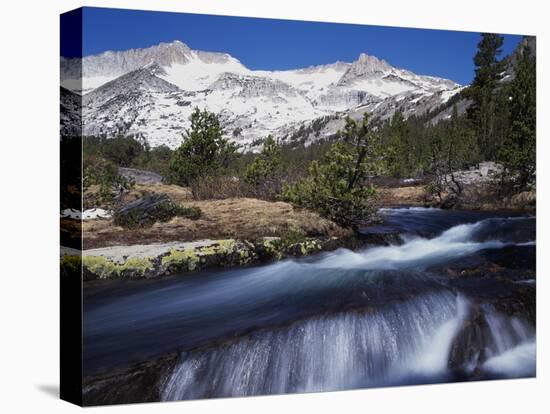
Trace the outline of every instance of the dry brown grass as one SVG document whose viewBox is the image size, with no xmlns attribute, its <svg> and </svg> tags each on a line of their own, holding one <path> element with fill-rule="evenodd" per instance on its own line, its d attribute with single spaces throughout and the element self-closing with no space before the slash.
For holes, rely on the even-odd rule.
<svg viewBox="0 0 550 414">
<path fill-rule="evenodd" d="M 426 196 L 423 186 L 407 186 L 409 187 L 386 188 L 377 188 L 377 195 L 378 201 L 381 206 L 415 205 L 422 205 L 426 204 Z"/>
<path fill-rule="evenodd" d="M 102 219 L 85 221 L 83 225 L 85 249 L 117 245 L 144 244 L 173 241 L 190 241 L 204 239 L 234 238 L 252 240 L 262 237 L 275 236 L 284 237 L 291 232 L 298 232 L 308 237 L 342 237 L 350 235 L 350 231 L 344 229 L 312 212 L 294 207 L 285 202 L 272 202 L 249 198 L 233 198 L 221 200 L 206 200 L 196 201 L 192 200 L 189 190 L 177 186 L 159 185 L 139 185 L 127 196 L 129 201 L 151 192 L 166 192 L 175 201 L 187 207 L 194 206 L 201 208 L 202 214 L 201 219 L 193 220 L 177 217 L 166 223 L 157 223 L 149 228 L 130 230 L 115 226 L 111 220 Z"/>
</svg>

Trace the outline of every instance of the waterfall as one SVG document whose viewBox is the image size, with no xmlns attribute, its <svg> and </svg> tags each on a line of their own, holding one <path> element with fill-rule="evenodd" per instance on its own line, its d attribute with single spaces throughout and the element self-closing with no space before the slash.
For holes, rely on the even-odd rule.
<svg viewBox="0 0 550 414">
<path fill-rule="evenodd" d="M 447 363 L 447 357 L 453 336 L 466 314 L 467 303 L 464 299 L 447 292 L 429 294 L 400 303 L 385 306 L 379 310 L 364 310 L 317 317 L 295 323 L 287 327 L 258 332 L 222 346 L 182 354 L 181 359 L 164 386 L 162 398 L 168 400 L 335 390 L 378 385 L 394 382 L 397 377 L 413 374 L 425 374 L 444 373 Z"/>
<path fill-rule="evenodd" d="M 380 309 L 370 309 L 316 317 L 294 323 L 286 327 L 260 331 L 222 345 L 183 353 L 163 386 L 162 400 L 172 400 L 338 390 L 378 386 L 443 381 L 449 378 L 448 357 L 453 342 L 469 313 L 469 302 L 464 298 L 445 291 L 425 295 L 399 303 L 384 306 Z M 489 328 L 490 342 L 485 350 L 490 358 L 481 366 L 487 375 L 493 374 L 497 377 L 534 375 L 534 329 L 526 322 L 516 318 L 506 318 L 489 308 L 484 316 Z"/>
</svg>

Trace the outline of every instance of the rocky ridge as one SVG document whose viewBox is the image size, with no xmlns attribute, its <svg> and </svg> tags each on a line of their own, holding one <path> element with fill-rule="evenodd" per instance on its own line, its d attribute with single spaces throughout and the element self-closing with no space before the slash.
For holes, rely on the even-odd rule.
<svg viewBox="0 0 550 414">
<path fill-rule="evenodd" d="M 235 58 L 225 53 L 197 51 L 192 49 L 178 40 L 146 48 L 123 51 L 110 51 L 82 58 L 63 58 L 61 63 L 62 85 L 68 90 L 82 94 L 84 135 L 110 136 L 121 134 L 145 138 L 151 146 L 167 145 L 173 148 L 181 143 L 182 133 L 189 125 L 189 116 L 195 107 L 204 108 L 219 114 L 228 137 L 242 145 L 245 151 L 270 133 L 282 141 L 288 141 L 299 130 L 327 116 L 337 118 L 340 122 L 304 139 L 310 141 L 332 136 L 346 115 L 359 116 L 366 111 L 380 117 L 390 117 L 396 109 L 404 110 L 405 114 L 420 113 L 440 105 L 461 90 L 461 86 L 449 80 L 415 74 L 407 70 L 395 68 L 388 63 L 373 56 L 362 54 L 352 63 L 341 62 L 283 71 L 268 71 L 250 70 Z"/>
</svg>

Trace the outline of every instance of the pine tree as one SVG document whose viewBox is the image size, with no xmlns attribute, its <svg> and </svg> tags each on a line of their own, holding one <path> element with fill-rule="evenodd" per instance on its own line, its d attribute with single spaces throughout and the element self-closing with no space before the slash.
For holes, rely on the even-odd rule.
<svg viewBox="0 0 550 414">
<path fill-rule="evenodd" d="M 403 177 L 409 175 L 414 170 L 415 166 L 414 153 L 415 155 L 415 143 L 410 140 L 410 130 L 408 124 L 401 111 L 396 111 L 393 116 L 389 125 L 390 131 L 390 145 L 388 149 L 388 168 L 391 174 L 395 176 L 399 176 Z"/>
<path fill-rule="evenodd" d="M 268 198 L 272 198 L 279 192 L 280 188 L 281 162 L 281 148 L 270 134 L 264 141 L 262 150 L 247 167 L 244 176 L 245 182 L 254 187 L 258 196 L 263 196 Z"/>
<path fill-rule="evenodd" d="M 176 183 L 182 185 L 190 185 L 192 181 L 200 177 L 215 174 L 221 169 L 228 166 L 229 162 L 235 157 L 236 153 L 237 147 L 227 139 L 223 137 L 223 131 L 218 116 L 205 110 L 201 111 L 197 107 L 191 116 L 191 127 L 184 135 L 184 140 L 180 147 L 174 153 L 169 166 L 171 174 L 171 179 Z"/>
<path fill-rule="evenodd" d="M 497 145 L 495 143 L 495 118 L 498 111 L 497 102 L 494 98 L 495 90 L 502 75 L 503 63 L 498 58 L 502 51 L 503 37 L 497 34 L 483 33 L 480 41 L 478 44 L 478 50 L 474 58 L 474 63 L 476 67 L 474 80 L 466 95 L 473 101 L 468 110 L 468 117 L 473 121 L 477 131 L 478 145 L 485 159 L 495 159 Z"/>
<path fill-rule="evenodd" d="M 478 44 L 478 50 L 474 58 L 474 63 L 476 67 L 475 73 L 476 75 L 472 84 L 473 88 L 489 86 L 493 90 L 501 77 L 502 63 L 498 60 L 498 56 L 502 53 L 503 37 L 497 34 L 483 33 L 482 38 Z"/>
<path fill-rule="evenodd" d="M 536 59 L 531 54 L 530 48 L 526 46 L 522 51 L 516 64 L 515 77 L 511 84 L 510 91 L 510 126 L 501 155 L 502 162 L 511 176 L 517 183 L 520 191 L 535 183 L 536 165 Z"/>
</svg>

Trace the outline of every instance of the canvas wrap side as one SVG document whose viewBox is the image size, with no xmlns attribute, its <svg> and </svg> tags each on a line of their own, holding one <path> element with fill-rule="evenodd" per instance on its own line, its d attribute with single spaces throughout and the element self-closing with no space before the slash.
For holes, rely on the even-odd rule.
<svg viewBox="0 0 550 414">
<path fill-rule="evenodd" d="M 60 255 L 60 399 L 82 406 L 82 264 L 82 221 L 77 214 L 76 218 L 60 218 L 60 229 L 61 250 Z M 69 94 L 61 86 L 60 91 L 60 211 L 82 212 L 82 118 L 81 114 L 82 104 L 80 95 Z M 66 50 L 68 45 L 82 55 L 82 32 L 83 12 L 81 8 L 60 15 L 61 50 Z M 72 124 L 67 126 L 67 120 Z"/>
</svg>

